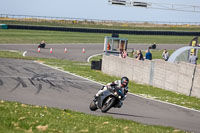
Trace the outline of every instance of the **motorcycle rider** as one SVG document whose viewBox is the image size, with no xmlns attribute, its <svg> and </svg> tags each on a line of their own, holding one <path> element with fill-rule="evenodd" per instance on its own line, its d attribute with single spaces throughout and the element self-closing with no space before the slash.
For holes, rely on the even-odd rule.
<svg viewBox="0 0 200 133">
<path fill-rule="evenodd" d="M 121 80 L 117 80 L 113 82 L 109 83 L 105 86 L 103 86 L 101 90 L 99 90 L 95 96 L 94 95 L 95 99 L 100 96 L 100 94 L 108 89 L 110 89 L 121 88 L 123 92 L 124 96 L 118 104 L 118 105 L 115 106 L 119 108 L 123 105 L 122 101 L 126 99 L 126 95 L 128 91 L 128 87 L 129 79 L 126 77 L 122 77 Z"/>
</svg>

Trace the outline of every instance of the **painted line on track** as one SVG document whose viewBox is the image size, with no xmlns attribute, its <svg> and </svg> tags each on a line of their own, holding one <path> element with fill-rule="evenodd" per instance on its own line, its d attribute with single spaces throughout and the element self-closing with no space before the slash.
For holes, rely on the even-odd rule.
<svg viewBox="0 0 200 133">
<path fill-rule="evenodd" d="M 24 58 L 26 55 L 27 51 L 24 51 L 23 54 Z"/>
<path fill-rule="evenodd" d="M 155 100 L 157 99 L 146 98 L 142 96 L 132 93 L 128 93 L 131 95 L 139 97 L 144 99 L 153 101 L 162 103 L 166 104 L 171 105 L 185 109 L 193 111 L 200 113 L 200 110 L 198 110 L 190 108 L 175 104 L 166 102 L 165 101 Z M 73 73 L 71 73 L 67 71 L 61 70 L 57 68 L 44 64 L 40 62 L 34 61 L 35 62 L 44 66 L 57 70 L 62 72 L 65 73 L 78 77 L 92 82 L 103 86 L 104 84 L 98 82 L 84 77 L 77 75 Z"/>
<path fill-rule="evenodd" d="M 90 61 L 91 58 L 97 56 L 105 54 L 103 53 L 99 53 L 101 54 L 96 54 L 89 57 L 88 56 L 87 62 L 91 62 Z"/>
</svg>

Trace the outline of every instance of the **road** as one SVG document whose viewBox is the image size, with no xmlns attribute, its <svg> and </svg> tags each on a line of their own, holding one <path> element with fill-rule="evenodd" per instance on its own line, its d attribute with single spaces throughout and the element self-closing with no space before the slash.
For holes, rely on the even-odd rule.
<svg viewBox="0 0 200 133">
<path fill-rule="evenodd" d="M 54 58 L 71 60 L 76 61 L 86 62 L 88 57 L 92 55 L 97 54 L 103 53 L 103 44 L 48 44 L 45 49 L 41 49 L 40 53 L 38 53 L 37 48 L 38 45 L 34 44 L 0 44 L 0 49 L 5 50 L 17 50 L 22 52 L 27 51 L 26 56 L 40 57 L 49 58 Z M 169 49 L 177 49 L 186 45 L 178 44 L 161 44 L 156 46 L 158 50 Z M 138 49 L 145 50 L 150 46 L 147 44 L 129 44 L 128 46 L 128 50 L 130 51 L 133 49 Z M 53 51 L 51 55 L 50 53 L 50 49 L 51 47 Z M 67 53 L 64 53 L 64 49 L 67 48 Z M 82 53 L 83 47 L 85 51 L 85 53 Z"/>
<path fill-rule="evenodd" d="M 11 101 L 15 101 L 28 104 L 38 105 L 61 108 L 62 109 L 70 109 L 76 111 L 83 112 L 88 114 L 101 115 L 110 115 L 116 118 L 121 118 L 152 125 L 156 125 L 169 126 L 187 131 L 197 132 L 196 133 L 200 132 L 200 111 L 196 111 L 160 102 L 142 98 L 131 94 L 129 94 L 122 108 L 112 108 L 109 112 L 105 114 L 98 111 L 93 112 L 89 110 L 89 105 L 95 93 L 101 88 L 100 84 L 59 71 L 40 64 L 32 61 L 21 60 L 7 59 L 0 59 L 0 99 Z M 101 45 L 89 54 L 89 51 L 85 53 L 86 54 L 81 53 L 82 44 L 79 44 L 79 54 L 83 56 L 74 58 L 74 60 L 79 60 L 80 57 L 82 61 L 94 53 L 101 52 L 100 48 L 102 47 Z M 32 50 L 29 54 L 41 54 Z M 58 51 L 59 53 L 55 50 L 54 53 L 55 54 L 65 54 Z M 16 50 L 20 47 L 12 47 L 12 50 Z M 30 50 L 23 47 L 22 51 L 27 50 Z M 4 49 L 1 47 L 7 45 L 0 45 L 0 49 Z M 48 55 L 47 57 L 52 55 L 46 51 Z M 28 45 L 27 47 L 33 47 L 33 45 Z M 59 49 L 64 51 L 64 47 Z M 88 46 L 91 48 L 93 46 Z M 87 50 L 87 47 L 84 48 Z"/>
</svg>

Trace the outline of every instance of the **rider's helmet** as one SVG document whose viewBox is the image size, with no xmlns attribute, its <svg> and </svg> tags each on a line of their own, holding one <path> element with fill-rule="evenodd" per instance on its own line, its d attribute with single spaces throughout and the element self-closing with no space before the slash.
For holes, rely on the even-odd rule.
<svg viewBox="0 0 200 133">
<path fill-rule="evenodd" d="M 129 80 L 127 77 L 122 77 L 121 79 L 121 83 L 124 87 L 128 86 Z"/>
</svg>

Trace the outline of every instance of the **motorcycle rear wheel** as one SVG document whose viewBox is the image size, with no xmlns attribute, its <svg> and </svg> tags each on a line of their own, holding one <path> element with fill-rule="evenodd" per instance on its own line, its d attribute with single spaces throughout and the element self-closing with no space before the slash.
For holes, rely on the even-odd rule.
<svg viewBox="0 0 200 133">
<path fill-rule="evenodd" d="M 113 107 L 114 104 L 115 104 L 116 98 L 115 97 L 108 97 L 107 100 L 105 102 L 102 107 L 101 110 L 103 113 L 106 113 L 110 108 Z M 110 98 L 111 98 L 111 99 Z M 110 99 L 110 100 L 109 99 Z M 109 101 L 108 100 L 109 100 Z M 107 103 L 108 102 L 108 103 Z"/>
</svg>

